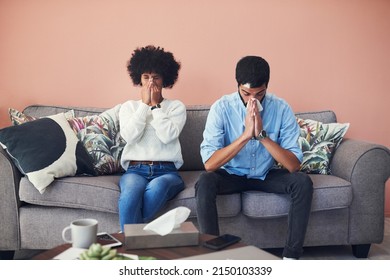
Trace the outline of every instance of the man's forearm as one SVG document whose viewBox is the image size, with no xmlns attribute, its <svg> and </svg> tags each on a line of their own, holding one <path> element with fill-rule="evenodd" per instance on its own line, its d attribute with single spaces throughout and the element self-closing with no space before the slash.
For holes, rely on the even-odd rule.
<svg viewBox="0 0 390 280">
<path fill-rule="evenodd" d="M 298 170 L 300 166 L 300 163 L 294 153 L 281 147 L 275 142 L 273 141 L 269 138 L 265 138 L 261 140 L 260 140 L 263 145 L 277 162 L 283 165 L 290 172 L 294 172 Z"/>
<path fill-rule="evenodd" d="M 206 171 L 214 171 L 218 169 L 229 161 L 236 156 L 239 152 L 247 143 L 250 139 L 244 135 L 242 135 L 229 145 L 214 152 L 210 158 L 208 159 L 204 165 Z"/>
</svg>

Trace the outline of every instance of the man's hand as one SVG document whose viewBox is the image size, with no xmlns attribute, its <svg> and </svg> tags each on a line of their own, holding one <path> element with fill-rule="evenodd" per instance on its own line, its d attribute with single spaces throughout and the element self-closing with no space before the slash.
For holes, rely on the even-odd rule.
<svg viewBox="0 0 390 280">
<path fill-rule="evenodd" d="M 225 164 L 238 154 L 240 151 L 248 142 L 254 135 L 255 129 L 255 120 L 256 116 L 255 114 L 255 110 L 258 110 L 255 102 L 249 99 L 248 104 L 246 111 L 245 124 L 244 122 L 245 128 L 244 133 L 229 145 L 218 150 L 214 152 L 210 158 L 204 164 L 206 171 L 214 171 L 216 170 Z"/>
<path fill-rule="evenodd" d="M 259 113 L 259 108 L 258 108 L 256 99 L 252 98 L 248 100 L 247 107 L 245 122 L 245 129 L 244 134 L 247 139 L 249 139 L 253 137 L 258 135 L 262 129 L 263 125 L 262 124 L 262 120 Z"/>
<path fill-rule="evenodd" d="M 257 105 L 257 101 L 252 99 L 254 104 L 254 135 L 255 137 L 259 135 L 260 131 L 263 129 L 263 125 L 262 120 L 261 118 L 259 109 Z"/>
<path fill-rule="evenodd" d="M 247 104 L 245 122 L 245 129 L 243 133 L 243 135 L 245 138 L 246 139 L 251 139 L 254 135 L 255 123 L 253 107 L 253 103 L 251 99 L 249 99 Z"/>
</svg>

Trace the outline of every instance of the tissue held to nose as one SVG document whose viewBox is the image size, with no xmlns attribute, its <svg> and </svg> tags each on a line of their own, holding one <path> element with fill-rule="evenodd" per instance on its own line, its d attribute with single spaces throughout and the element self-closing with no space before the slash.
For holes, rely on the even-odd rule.
<svg viewBox="0 0 390 280">
<path fill-rule="evenodd" d="M 260 113 L 263 109 L 263 108 L 259 100 L 255 98 L 252 98 L 252 100 L 255 100 L 257 104 L 257 107 Z M 248 108 L 249 103 L 248 101 L 247 106 Z"/>
</svg>

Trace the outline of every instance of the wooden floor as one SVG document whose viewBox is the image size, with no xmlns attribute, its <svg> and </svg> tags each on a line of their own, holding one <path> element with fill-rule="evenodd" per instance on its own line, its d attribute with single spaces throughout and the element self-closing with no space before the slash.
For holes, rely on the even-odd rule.
<svg viewBox="0 0 390 280">
<path fill-rule="evenodd" d="M 351 246 L 325 246 L 321 247 L 310 247 L 304 248 L 304 253 L 301 259 L 304 260 L 351 260 L 358 259 L 353 256 Z M 384 239 L 381 244 L 372 244 L 370 250 L 369 254 L 368 259 L 373 260 L 390 260 L 390 217 L 385 217 L 385 226 Z M 15 259 L 29 259 L 33 256 L 41 251 L 22 250 L 22 251 L 15 253 Z M 280 257 L 282 253 L 282 249 L 268 249 L 269 252 Z"/>
</svg>

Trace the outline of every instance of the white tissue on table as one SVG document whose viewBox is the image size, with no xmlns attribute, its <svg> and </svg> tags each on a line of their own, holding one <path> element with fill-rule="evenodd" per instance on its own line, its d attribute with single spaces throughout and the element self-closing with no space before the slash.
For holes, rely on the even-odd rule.
<svg viewBox="0 0 390 280">
<path fill-rule="evenodd" d="M 176 228 L 179 228 L 182 223 L 186 221 L 190 214 L 190 209 L 186 207 L 181 206 L 167 212 L 146 225 L 143 229 L 152 231 L 162 236 L 166 235 Z"/>
</svg>

